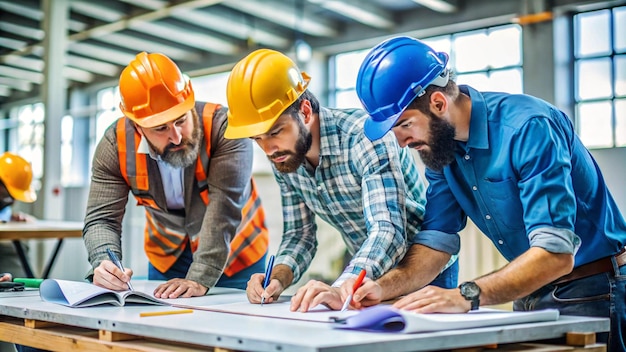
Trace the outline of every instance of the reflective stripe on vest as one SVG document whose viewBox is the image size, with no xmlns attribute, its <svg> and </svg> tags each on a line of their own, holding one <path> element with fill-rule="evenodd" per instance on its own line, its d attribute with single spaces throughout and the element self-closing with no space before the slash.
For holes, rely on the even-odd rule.
<svg viewBox="0 0 626 352">
<path fill-rule="evenodd" d="M 129 186 L 139 205 L 146 207 L 146 224 L 144 242 L 144 248 L 150 261 L 155 268 L 162 272 L 167 271 L 176 261 L 186 247 L 185 233 L 168 228 L 154 219 L 149 211 L 161 211 L 149 192 L 149 181 L 147 163 L 147 154 L 135 153 L 142 138 L 128 118 L 120 118 L 117 123 L 116 130 L 120 169 L 122 175 Z M 256 190 L 255 182 L 252 178 L 250 195 L 242 210 L 242 220 L 237 229 L 236 234 L 231 241 L 229 257 L 224 270 L 225 275 L 231 276 L 255 263 L 263 257 L 267 251 L 269 239 L 268 231 L 265 225 L 265 214 Z M 201 126 L 204 133 L 203 141 L 205 148 L 201 147 L 196 164 L 195 176 L 201 197 L 206 207 L 209 202 L 206 168 L 209 164 L 211 152 L 211 135 L 213 114 L 221 106 L 214 104 L 206 103 L 202 110 Z M 198 246 L 198 234 L 190 234 L 191 249 L 194 253 Z"/>
</svg>

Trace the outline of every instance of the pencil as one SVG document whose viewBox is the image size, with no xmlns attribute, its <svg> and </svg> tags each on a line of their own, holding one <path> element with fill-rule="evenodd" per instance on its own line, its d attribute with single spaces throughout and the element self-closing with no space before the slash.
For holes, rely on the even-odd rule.
<svg viewBox="0 0 626 352">
<path fill-rule="evenodd" d="M 193 309 L 185 309 L 181 310 L 163 311 L 148 312 L 144 312 L 140 313 L 140 317 L 145 317 L 156 316 L 167 315 L 180 314 L 193 313 Z"/>
</svg>

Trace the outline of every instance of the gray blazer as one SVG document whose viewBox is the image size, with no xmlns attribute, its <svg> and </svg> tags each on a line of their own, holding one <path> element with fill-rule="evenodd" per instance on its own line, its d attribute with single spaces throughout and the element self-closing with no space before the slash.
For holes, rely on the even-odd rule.
<svg viewBox="0 0 626 352">
<path fill-rule="evenodd" d="M 241 219 L 241 210 L 249 196 L 253 154 L 252 145 L 249 139 L 228 140 L 223 137 L 227 123 L 226 108 L 222 107 L 214 113 L 211 140 L 211 152 L 207 178 L 210 202 L 207 207 L 200 197 L 194 172 L 196 167 L 195 163 L 184 170 L 185 213 L 181 214 L 159 212 L 158 218 L 179 231 L 185 233 L 191 238 L 197 234 L 199 238 L 198 248 L 193 256 L 193 262 L 185 278 L 209 288 L 213 287 L 221 275 L 229 254 L 229 243 L 234 236 Z M 109 247 L 119 255 L 121 251 L 122 222 L 130 190 L 120 171 L 115 124 L 108 128 L 96 149 L 93 159 L 91 183 L 83 233 L 89 260 L 94 269 L 103 260 L 108 258 L 105 248 Z M 156 161 L 148 157 L 149 193 L 161 209 L 167 209 L 163 185 Z M 195 108 L 201 118 L 203 103 L 197 103 Z M 143 236 L 143 233 L 131 233 L 130 236 Z M 92 278 L 93 270 L 87 277 Z"/>
</svg>

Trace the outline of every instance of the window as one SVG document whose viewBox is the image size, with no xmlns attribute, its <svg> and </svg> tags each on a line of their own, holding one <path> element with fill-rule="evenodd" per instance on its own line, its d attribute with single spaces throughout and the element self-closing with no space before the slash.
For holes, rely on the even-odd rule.
<svg viewBox="0 0 626 352">
<path fill-rule="evenodd" d="M 192 78 L 192 83 L 196 100 L 199 101 L 209 102 L 227 105 L 226 90 L 227 83 L 230 72 L 225 72 Z"/>
<path fill-rule="evenodd" d="M 450 54 L 452 67 L 457 76 L 456 83 L 461 84 L 466 84 L 483 91 L 498 91 L 512 93 L 523 93 L 522 68 L 522 54 L 521 27 L 517 25 L 502 26 L 455 34 L 449 37 L 450 43 L 446 44 L 445 37 L 433 40 L 433 45 L 429 40 L 425 41 L 439 51 L 444 51 Z"/>
<path fill-rule="evenodd" d="M 506 25 L 479 30 L 423 39 L 423 41 L 437 51 L 447 52 L 450 56 L 449 66 L 456 74 L 458 84 L 468 84 L 480 90 L 500 91 L 514 93 L 523 93 L 522 68 L 522 51 L 521 27 L 517 25 Z M 330 90 L 330 104 L 338 108 L 355 107 L 362 107 L 355 90 L 356 79 L 360 65 L 370 49 L 366 49 L 352 52 L 338 54 L 331 58 L 331 71 L 334 76 L 330 81 L 334 83 Z"/>
<path fill-rule="evenodd" d="M 589 148 L 609 148 L 626 146 L 626 7 L 615 7 L 617 8 L 581 13 L 574 16 L 574 55 L 575 69 L 574 74 L 576 115 L 575 119 L 578 134 L 585 145 Z"/>
<path fill-rule="evenodd" d="M 96 95 L 97 104 L 96 123 L 96 136 L 95 145 L 99 142 L 107 128 L 114 122 L 123 115 L 119 108 L 120 96 L 118 86 L 100 90 Z"/>
</svg>

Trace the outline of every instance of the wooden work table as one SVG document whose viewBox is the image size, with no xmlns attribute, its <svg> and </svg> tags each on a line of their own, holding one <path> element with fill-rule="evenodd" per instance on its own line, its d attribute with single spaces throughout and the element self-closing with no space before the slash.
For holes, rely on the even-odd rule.
<svg viewBox="0 0 626 352">
<path fill-rule="evenodd" d="M 33 222 L 9 222 L 0 224 L 0 240 L 11 240 L 17 252 L 27 277 L 35 277 L 31 266 L 22 246 L 21 241 L 35 239 L 58 239 L 42 275 L 42 278 L 47 278 L 55 261 L 64 239 L 67 238 L 82 238 L 83 222 L 57 221 L 38 220 Z"/>
</svg>

